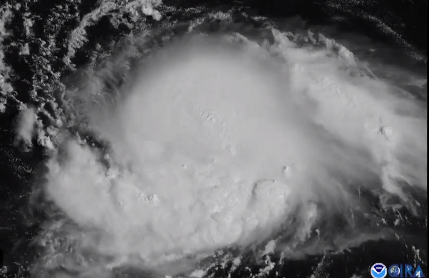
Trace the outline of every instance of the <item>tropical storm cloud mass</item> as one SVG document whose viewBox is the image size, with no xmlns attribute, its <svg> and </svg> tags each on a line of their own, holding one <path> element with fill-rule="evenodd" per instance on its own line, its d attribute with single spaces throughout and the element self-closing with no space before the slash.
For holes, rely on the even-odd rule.
<svg viewBox="0 0 429 278">
<path fill-rule="evenodd" d="M 64 128 L 58 135 L 59 150 L 47 162 L 48 170 L 43 188 L 45 196 L 56 205 L 69 221 L 52 221 L 51 225 L 61 226 L 77 254 L 96 254 L 98 259 L 91 264 L 69 263 L 78 271 L 105 278 L 107 269 L 128 266 L 154 271 L 163 275 L 173 275 L 209 266 L 203 261 L 215 252 L 227 248 L 245 250 L 273 239 L 266 248 L 276 250 L 285 258 L 295 259 L 332 250 L 337 253 L 366 241 L 394 237 L 389 228 L 374 229 L 370 202 L 360 198 L 362 189 L 379 195 L 383 209 L 406 207 L 416 215 L 421 214 L 421 206 L 409 192 L 427 192 L 427 111 L 414 96 L 390 80 L 371 71 L 371 60 L 361 61 L 344 45 L 321 34 L 308 33 L 296 35 L 272 28 L 254 31 L 253 36 L 228 31 L 215 33 L 191 32 L 171 40 L 130 67 L 131 50 L 144 43 L 144 39 L 117 52 L 102 69 L 72 81 L 78 89 L 64 97 L 65 107 L 75 115 L 74 129 L 90 135 L 99 143 L 95 144 Z M 52 267 L 65 258 L 52 259 L 46 250 L 46 260 L 37 264 Z M 400 70 L 402 78 L 417 79 L 412 71 Z M 399 69 L 386 64 L 380 73 Z M 340 229 L 331 230 L 338 226 L 338 219 L 343 219 Z M 123 77 L 126 82 L 116 82 Z"/>
<path fill-rule="evenodd" d="M 0 266 L 0 278 L 266 278 L 364 278 L 378 269 L 387 273 L 405 270 L 427 274 L 427 0 L 356 1 L 330 0 L 269 1 L 117 0 L 5 0 L 0 5 L 0 249 L 3 260 Z"/>
</svg>

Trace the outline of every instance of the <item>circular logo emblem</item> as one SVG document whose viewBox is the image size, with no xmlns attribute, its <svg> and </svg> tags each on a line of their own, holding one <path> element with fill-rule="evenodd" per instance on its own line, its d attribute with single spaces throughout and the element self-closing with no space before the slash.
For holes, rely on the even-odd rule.
<svg viewBox="0 0 429 278">
<path fill-rule="evenodd" d="M 385 265 L 381 263 L 377 263 L 372 266 L 370 271 L 373 278 L 383 278 L 387 276 L 387 269 Z"/>
<path fill-rule="evenodd" d="M 397 265 L 391 265 L 388 272 L 391 277 L 399 277 L 401 272 L 400 267 Z"/>
</svg>

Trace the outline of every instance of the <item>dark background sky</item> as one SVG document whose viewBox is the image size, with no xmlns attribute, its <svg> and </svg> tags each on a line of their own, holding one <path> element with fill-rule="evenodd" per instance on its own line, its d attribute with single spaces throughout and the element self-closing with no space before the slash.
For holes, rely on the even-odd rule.
<svg viewBox="0 0 429 278">
<path fill-rule="evenodd" d="M 344 30 L 348 30 L 359 31 L 370 37 L 387 42 L 398 42 L 398 38 L 395 34 L 387 32 L 379 25 L 384 24 L 405 40 L 412 44 L 421 52 L 426 55 L 427 53 L 427 0 L 306 0 L 246 0 L 236 1 L 222 0 L 208 1 L 204 2 L 199 0 L 166 0 L 162 2 L 169 5 L 177 5 L 183 7 L 190 7 L 203 4 L 211 6 L 226 5 L 224 6 L 244 5 L 254 9 L 264 15 L 271 17 L 288 17 L 298 15 L 314 24 L 326 24 L 335 23 Z"/>
</svg>

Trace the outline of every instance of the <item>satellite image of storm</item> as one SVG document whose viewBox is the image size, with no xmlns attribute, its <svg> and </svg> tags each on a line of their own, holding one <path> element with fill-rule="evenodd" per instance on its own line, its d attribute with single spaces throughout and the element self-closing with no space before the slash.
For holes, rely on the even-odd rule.
<svg viewBox="0 0 429 278">
<path fill-rule="evenodd" d="M 427 0 L 1 0 L 0 8 L 0 278 L 376 278 L 429 277 L 427 269 L 428 244 L 427 149 Z"/>
</svg>

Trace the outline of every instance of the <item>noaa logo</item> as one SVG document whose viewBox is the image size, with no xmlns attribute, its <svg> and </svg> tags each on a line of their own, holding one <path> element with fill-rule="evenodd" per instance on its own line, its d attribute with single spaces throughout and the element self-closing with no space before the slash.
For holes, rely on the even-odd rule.
<svg viewBox="0 0 429 278">
<path fill-rule="evenodd" d="M 377 263 L 372 266 L 370 271 L 373 278 L 383 278 L 387 276 L 387 269 L 385 265 L 381 263 Z"/>
</svg>

